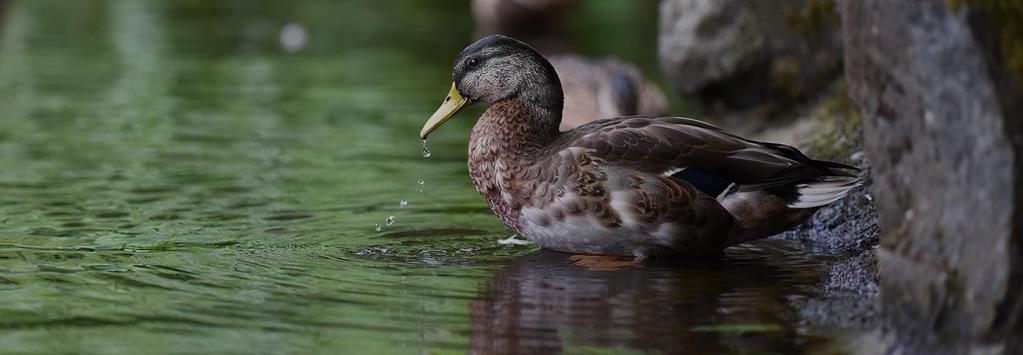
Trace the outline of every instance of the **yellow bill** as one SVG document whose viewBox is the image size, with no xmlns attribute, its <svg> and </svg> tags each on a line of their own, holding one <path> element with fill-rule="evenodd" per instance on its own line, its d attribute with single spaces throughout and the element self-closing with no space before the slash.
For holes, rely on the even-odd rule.
<svg viewBox="0 0 1023 355">
<path fill-rule="evenodd" d="M 471 101 L 462 97 L 453 83 L 450 91 L 444 101 L 434 114 L 430 117 L 423 127 L 420 134 L 420 139 L 425 139 L 429 134 L 448 120 L 458 112 Z"/>
</svg>

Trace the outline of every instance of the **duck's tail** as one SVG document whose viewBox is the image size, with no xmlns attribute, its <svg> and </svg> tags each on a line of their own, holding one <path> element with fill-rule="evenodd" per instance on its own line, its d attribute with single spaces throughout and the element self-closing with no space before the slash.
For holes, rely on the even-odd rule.
<svg viewBox="0 0 1023 355">
<path fill-rule="evenodd" d="M 819 207 L 829 204 L 838 200 L 847 195 L 849 191 L 862 184 L 862 180 L 854 176 L 822 176 L 810 181 L 798 183 L 794 185 L 795 192 L 793 197 L 788 200 L 787 207 L 795 209 L 803 209 Z"/>
<path fill-rule="evenodd" d="M 806 165 L 819 171 L 820 175 L 777 186 L 758 188 L 754 186 L 740 186 L 733 192 L 725 192 L 718 200 L 735 218 L 738 227 L 729 240 L 730 245 L 770 236 L 787 230 L 806 221 L 819 208 L 843 198 L 853 189 L 863 184 L 862 180 L 855 174 L 858 169 L 845 165 L 832 162 L 812 160 Z"/>
</svg>

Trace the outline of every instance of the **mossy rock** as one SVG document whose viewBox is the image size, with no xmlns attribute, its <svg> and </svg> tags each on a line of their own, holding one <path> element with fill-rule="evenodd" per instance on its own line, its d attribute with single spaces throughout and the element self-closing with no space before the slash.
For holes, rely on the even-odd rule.
<svg viewBox="0 0 1023 355">
<path fill-rule="evenodd" d="M 996 27 L 999 31 L 997 36 L 998 46 L 1003 62 L 1007 70 L 1012 73 L 1018 82 L 1023 83 L 1023 2 L 1016 0 L 947 0 L 947 3 L 952 10 L 958 12 L 964 10 L 964 5 L 974 9 L 983 11 L 996 22 Z"/>
<path fill-rule="evenodd" d="M 819 103 L 813 108 L 809 115 L 818 129 L 818 133 L 804 142 L 801 146 L 806 153 L 816 159 L 821 159 L 852 163 L 850 157 L 863 151 L 863 143 L 861 129 L 861 118 L 854 104 L 847 95 L 847 87 L 844 81 L 839 81 L 833 85 L 826 96 L 820 99 Z"/>
</svg>

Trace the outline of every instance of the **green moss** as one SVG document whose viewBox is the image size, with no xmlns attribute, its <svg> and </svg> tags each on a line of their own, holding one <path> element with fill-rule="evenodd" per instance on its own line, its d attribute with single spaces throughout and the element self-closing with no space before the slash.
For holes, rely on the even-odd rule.
<svg viewBox="0 0 1023 355">
<path fill-rule="evenodd" d="M 1018 21 L 1015 32 L 1006 30 L 1001 33 L 1001 45 L 1004 57 L 1005 64 L 1012 73 L 1016 77 L 1017 81 L 1023 82 L 1023 26 Z M 1023 21 L 1023 17 L 1016 20 Z"/>
<path fill-rule="evenodd" d="M 785 26 L 798 37 L 793 39 L 803 44 L 801 48 L 789 48 L 790 52 L 776 55 L 770 69 L 771 80 L 769 89 L 772 97 L 795 100 L 803 98 L 819 89 L 821 84 L 827 82 L 841 70 L 840 54 L 836 65 L 830 62 L 817 63 L 814 51 L 825 50 L 833 46 L 830 42 L 840 23 L 840 19 L 833 0 L 809 0 L 802 5 L 783 9 Z"/>
<path fill-rule="evenodd" d="M 770 89 L 772 92 L 773 96 L 778 96 L 793 99 L 801 97 L 804 93 L 804 81 L 801 77 L 801 69 L 798 62 L 792 58 L 780 58 L 772 63 Z"/>
<path fill-rule="evenodd" d="M 815 136 L 810 138 L 802 147 L 809 155 L 817 159 L 821 159 L 848 162 L 851 155 L 862 149 L 861 119 L 859 113 L 847 94 L 847 89 L 844 81 L 835 84 L 830 93 L 818 103 L 810 115 L 820 128 Z"/>
<path fill-rule="evenodd" d="M 1007 69 L 1019 82 L 1023 83 L 1023 2 L 1016 0 L 947 0 L 948 6 L 954 11 L 959 11 L 965 5 L 987 12 L 997 23 L 1000 33 L 998 34 L 999 44 L 1003 62 Z"/>
<path fill-rule="evenodd" d="M 836 26 L 839 22 L 839 16 L 835 8 L 835 4 L 833 0 L 811 0 L 803 7 L 797 10 L 790 10 L 785 12 L 785 20 L 788 27 L 801 36 L 808 40 L 817 40 L 823 37 L 829 28 Z"/>
</svg>

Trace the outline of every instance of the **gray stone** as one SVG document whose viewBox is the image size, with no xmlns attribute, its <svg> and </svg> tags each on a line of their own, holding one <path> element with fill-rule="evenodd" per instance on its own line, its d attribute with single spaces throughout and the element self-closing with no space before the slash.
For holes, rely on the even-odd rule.
<svg viewBox="0 0 1023 355">
<path fill-rule="evenodd" d="M 664 62 L 665 70 L 671 76 L 676 87 L 684 93 L 691 93 L 713 82 L 726 79 L 736 73 L 748 70 L 760 62 L 766 54 L 764 50 L 766 40 L 758 28 L 758 24 L 752 9 L 742 0 L 670 0 L 661 2 L 660 13 L 660 30 L 659 53 Z"/>
<path fill-rule="evenodd" d="M 664 0 L 660 3 L 659 22 L 659 54 L 663 71 L 679 94 L 686 96 L 696 96 L 711 104 L 722 104 L 727 108 L 746 108 L 769 101 L 788 101 L 808 96 L 831 81 L 840 72 L 841 42 L 839 31 L 839 21 L 831 0 L 793 0 L 771 1 L 735 0 Z"/>
<path fill-rule="evenodd" d="M 882 239 L 879 257 L 882 302 L 898 337 L 896 345 L 912 352 L 932 351 L 939 353 L 985 352 L 1012 353 L 1023 351 L 1017 339 L 1023 330 L 1023 218 L 1023 155 L 1020 83 L 1004 63 L 999 45 L 990 39 L 1003 38 L 991 12 L 965 5 L 954 10 L 944 1 L 847 0 L 840 3 L 845 41 L 845 67 L 850 94 L 862 113 L 864 138 L 874 171 L 873 195 L 880 212 Z"/>
</svg>

